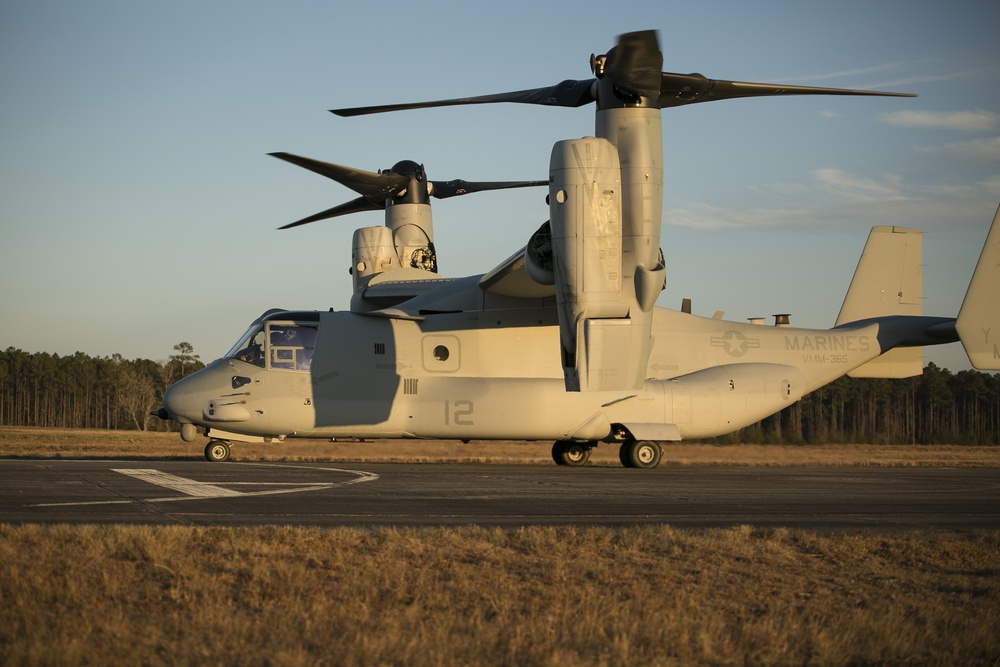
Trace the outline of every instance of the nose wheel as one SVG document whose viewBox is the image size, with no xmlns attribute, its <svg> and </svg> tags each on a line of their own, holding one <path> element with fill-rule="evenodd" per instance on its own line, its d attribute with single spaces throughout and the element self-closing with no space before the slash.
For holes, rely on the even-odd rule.
<svg viewBox="0 0 1000 667">
<path fill-rule="evenodd" d="M 207 460 L 211 462 L 223 462 L 228 460 L 231 454 L 230 445 L 227 441 L 219 440 L 211 440 L 206 446 L 204 453 Z"/>
</svg>

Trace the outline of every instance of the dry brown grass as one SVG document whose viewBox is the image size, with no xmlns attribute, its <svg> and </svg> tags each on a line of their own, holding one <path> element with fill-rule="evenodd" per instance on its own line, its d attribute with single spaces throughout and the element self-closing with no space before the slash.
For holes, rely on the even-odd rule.
<svg viewBox="0 0 1000 667">
<path fill-rule="evenodd" d="M 0 525 L 0 664 L 450 665 L 455 664 L 544 665 L 731 665 L 1000 664 L 1000 532 L 825 536 L 802 531 L 738 529 L 686 532 L 661 525 L 624 528 L 528 528 L 512 531 L 474 527 L 407 529 L 224 528 Z M 680 445 L 665 449 L 666 465 L 747 465 L 1000 466 L 1000 449 L 989 447 L 881 447 L 857 445 L 814 447 Z M 339 442 L 295 441 L 284 444 L 236 446 L 233 457 L 242 460 L 445 461 L 550 464 L 549 443 L 410 441 Z M 161 458 L 202 456 L 203 443 L 184 444 L 176 434 L 0 428 L 0 456 Z M 595 453 L 596 464 L 617 465 L 616 449 L 607 445 Z"/>
<path fill-rule="evenodd" d="M 652 526 L 589 529 L 538 527 L 509 531 L 473 527 L 412 529 L 222 528 L 0 525 L 0 654 L 4 665 L 88 664 L 371 665 L 689 665 L 864 665 L 868 664 L 995 665 L 1000 654 L 1000 533 L 824 536 L 798 531 L 740 528 L 699 532 Z"/>
<path fill-rule="evenodd" d="M 883 466 L 902 467 L 925 466 L 1000 467 L 1000 447 L 986 446 L 859 445 L 855 444 L 794 446 L 746 445 L 710 445 L 679 443 L 665 446 L 662 465 L 816 466 Z M 466 444 L 456 441 L 428 440 L 386 440 L 336 442 L 304 439 L 272 444 L 237 444 L 233 449 L 233 460 L 258 461 L 420 462 L 428 463 L 443 462 L 540 464 L 551 464 L 551 442 L 477 441 Z M 32 457 L 201 458 L 206 440 L 189 443 L 182 442 L 177 434 L 118 431 L 0 427 L 0 456 Z M 603 445 L 596 448 L 590 462 L 595 465 L 619 465 L 616 445 Z"/>
</svg>

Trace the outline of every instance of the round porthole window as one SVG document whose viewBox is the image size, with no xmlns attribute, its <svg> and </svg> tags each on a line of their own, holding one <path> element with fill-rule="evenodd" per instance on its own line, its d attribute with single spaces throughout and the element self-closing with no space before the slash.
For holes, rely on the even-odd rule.
<svg viewBox="0 0 1000 667">
<path fill-rule="evenodd" d="M 439 361 L 447 361 L 450 355 L 450 353 L 447 347 L 443 345 L 439 345 L 433 348 L 432 353 L 435 359 Z"/>
</svg>

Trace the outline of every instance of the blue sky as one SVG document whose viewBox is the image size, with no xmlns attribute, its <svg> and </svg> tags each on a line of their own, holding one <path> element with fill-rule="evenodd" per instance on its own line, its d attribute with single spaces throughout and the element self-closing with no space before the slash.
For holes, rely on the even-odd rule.
<svg viewBox="0 0 1000 667">
<path fill-rule="evenodd" d="M 989 1 L 703 2 L 462 3 L 198 2 L 0 0 L 0 346 L 36 351 L 166 359 L 178 341 L 190 341 L 205 360 L 224 354 L 250 321 L 267 308 L 347 309 L 350 295 L 350 240 L 353 229 L 382 222 L 378 211 L 277 232 L 278 226 L 355 197 L 348 189 L 265 154 L 285 151 L 373 171 L 407 158 L 424 163 L 432 180 L 544 179 L 552 143 L 593 133 L 593 110 L 504 105 L 427 110 L 351 119 L 334 117 L 328 108 L 495 93 L 590 77 L 588 56 L 608 50 L 622 31 L 658 29 L 667 72 L 695 72 L 722 79 L 894 90 L 919 94 L 918 99 L 796 98 L 727 101 L 664 111 L 666 178 L 662 245 L 667 259 L 668 286 L 658 303 L 675 308 L 688 296 L 700 315 L 723 309 L 730 320 L 790 311 L 793 325 L 831 327 L 871 225 L 901 225 L 923 229 L 925 314 L 955 315 L 1000 196 L 1000 5 Z M 435 229 L 442 274 L 484 273 L 520 246 L 547 216 L 543 189 L 479 194 L 435 203 Z M 956 371 L 969 366 L 960 345 L 928 349 L 926 358 Z"/>
</svg>

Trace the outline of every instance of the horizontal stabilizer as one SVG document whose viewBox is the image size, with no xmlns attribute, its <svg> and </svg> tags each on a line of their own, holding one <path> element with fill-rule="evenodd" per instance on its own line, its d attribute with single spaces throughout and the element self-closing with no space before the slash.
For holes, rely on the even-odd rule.
<svg viewBox="0 0 1000 667">
<path fill-rule="evenodd" d="M 872 228 L 836 322 L 837 326 L 856 321 L 895 315 L 918 316 L 922 314 L 922 236 L 919 230 L 895 226 L 878 226 Z M 923 368 L 922 347 L 900 347 L 892 349 L 849 373 L 851 377 L 899 378 L 921 375 Z"/>
<path fill-rule="evenodd" d="M 956 330 L 973 366 L 982 370 L 1000 370 L 1000 221 L 1000 207 L 998 207 L 956 322 Z"/>
</svg>

